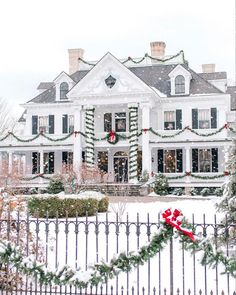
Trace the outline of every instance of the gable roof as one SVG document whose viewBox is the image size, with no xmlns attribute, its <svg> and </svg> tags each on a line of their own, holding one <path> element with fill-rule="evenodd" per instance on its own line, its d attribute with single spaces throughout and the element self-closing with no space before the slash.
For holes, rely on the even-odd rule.
<svg viewBox="0 0 236 295">
<path fill-rule="evenodd" d="M 167 96 L 171 96 L 171 88 L 170 77 L 167 75 L 179 64 L 173 64 L 161 65 L 151 65 L 136 67 L 132 67 L 126 68 L 129 70 L 141 80 L 150 87 L 154 87 L 159 91 Z M 190 84 L 190 95 L 203 94 L 219 94 L 223 92 L 213 85 L 206 80 L 210 77 L 217 77 L 220 79 L 226 75 L 226 72 L 210 73 L 202 73 L 198 74 L 187 66 L 187 64 L 181 64 L 192 76 Z M 29 101 L 27 103 L 51 103 L 56 101 L 56 92 L 55 87 L 53 82 L 42 82 L 47 84 L 44 86 L 52 86 L 46 90 Z M 91 70 L 84 70 L 82 71 L 78 71 L 72 74 L 70 77 L 76 84 L 84 78 Z"/>
<path fill-rule="evenodd" d="M 52 87 L 53 85 L 54 87 L 54 82 L 41 82 L 37 88 L 39 90 L 46 90 Z"/>
</svg>

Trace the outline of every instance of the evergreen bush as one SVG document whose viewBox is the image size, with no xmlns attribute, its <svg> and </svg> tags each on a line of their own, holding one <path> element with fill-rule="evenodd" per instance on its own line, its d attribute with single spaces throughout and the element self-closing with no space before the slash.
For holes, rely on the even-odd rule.
<svg viewBox="0 0 236 295">
<path fill-rule="evenodd" d="M 172 193 L 174 195 L 179 196 L 183 195 L 183 189 L 181 188 L 175 188 Z"/>
<path fill-rule="evenodd" d="M 215 195 L 220 197 L 221 196 L 223 195 L 223 189 L 219 187 L 215 189 L 214 193 Z"/>
<path fill-rule="evenodd" d="M 202 197 L 203 196 L 209 196 L 210 194 L 210 189 L 208 188 L 203 188 L 200 193 Z"/>
<path fill-rule="evenodd" d="M 49 218 L 56 218 L 56 217 L 60 218 L 82 216 L 86 216 L 86 214 L 89 216 L 95 215 L 96 212 L 106 212 L 108 209 L 109 201 L 107 197 L 101 199 L 89 198 L 60 198 L 56 196 L 52 196 L 44 197 L 33 196 L 28 199 L 28 208 L 29 214 L 34 217 L 45 218 L 46 216 Z"/>
<path fill-rule="evenodd" d="M 62 178 L 60 176 L 56 176 L 51 178 L 49 184 L 47 188 L 47 192 L 51 194 L 56 194 L 61 192 L 64 191 L 64 187 Z"/>
<path fill-rule="evenodd" d="M 159 195 L 167 195 L 168 193 L 169 186 L 167 177 L 163 174 L 160 173 L 155 176 L 154 188 L 154 192 Z"/>
</svg>

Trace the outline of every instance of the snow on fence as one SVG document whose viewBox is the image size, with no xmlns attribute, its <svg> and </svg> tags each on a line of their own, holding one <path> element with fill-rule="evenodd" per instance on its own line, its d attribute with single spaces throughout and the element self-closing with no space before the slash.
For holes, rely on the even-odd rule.
<svg viewBox="0 0 236 295">
<path fill-rule="evenodd" d="M 93 217 L 84 217 L 61 219 L 47 219 L 27 218 L 21 219 L 19 214 L 15 220 L 5 219 L 0 220 L 0 229 L 7 229 L 7 237 L 11 239 L 11 227 L 24 228 L 26 248 L 32 244 L 31 233 L 34 233 L 36 249 L 43 244 L 45 262 L 47 267 L 52 269 L 66 264 L 74 268 L 80 268 L 85 270 L 90 266 L 103 260 L 108 262 L 120 252 L 136 251 L 148 242 L 160 226 L 160 215 L 154 220 L 150 221 L 148 214 L 146 220 L 140 220 L 138 213 L 135 220 L 129 220 L 128 214 L 122 222 L 117 215 L 101 213 Z M 191 255 L 185 251 L 177 239 L 171 239 L 165 249 L 143 266 L 139 266 L 130 273 L 123 273 L 101 286 L 80 290 L 73 287 L 43 286 L 27 277 L 12 290 L 5 290 L 1 288 L 0 295 L 11 294 L 49 294 L 127 294 L 180 295 L 203 295 L 220 295 L 224 294 L 235 295 L 236 285 L 236 280 L 226 274 L 221 274 L 222 270 L 220 264 L 213 270 L 199 264 L 199 254 Z M 205 237 L 210 237 L 219 245 L 223 226 L 216 222 L 210 223 L 202 222 L 194 223 L 194 215 L 192 221 L 196 228 L 196 234 Z M 229 248 L 226 241 L 224 248 L 226 256 L 235 255 L 236 249 Z"/>
</svg>

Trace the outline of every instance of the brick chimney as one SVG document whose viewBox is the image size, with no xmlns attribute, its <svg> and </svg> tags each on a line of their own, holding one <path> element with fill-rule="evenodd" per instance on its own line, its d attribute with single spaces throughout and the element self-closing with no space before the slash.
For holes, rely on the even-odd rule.
<svg viewBox="0 0 236 295">
<path fill-rule="evenodd" d="M 74 73 L 79 70 L 79 67 L 80 63 L 79 58 L 83 58 L 84 53 L 84 49 L 79 48 L 77 49 L 68 49 L 69 59 L 69 73 L 70 75 Z"/>
<path fill-rule="evenodd" d="M 161 41 L 154 41 L 156 42 L 151 42 L 150 44 L 151 52 L 151 56 L 157 58 L 163 58 L 165 55 L 165 49 L 166 45 L 165 42 Z"/>
<path fill-rule="evenodd" d="M 215 64 L 202 64 L 202 72 L 205 73 L 214 73 L 215 71 Z"/>
</svg>

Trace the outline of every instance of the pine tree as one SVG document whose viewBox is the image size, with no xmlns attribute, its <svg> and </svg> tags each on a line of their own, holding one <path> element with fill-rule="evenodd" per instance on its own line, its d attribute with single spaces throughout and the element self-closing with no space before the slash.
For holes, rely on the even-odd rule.
<svg viewBox="0 0 236 295">
<path fill-rule="evenodd" d="M 228 241 L 231 246 L 235 245 L 236 241 L 236 141 L 234 141 L 230 153 L 229 160 L 227 164 L 228 172 L 229 170 L 229 175 L 227 180 L 224 185 L 224 190 L 222 198 L 217 206 L 218 210 L 219 211 L 225 213 L 225 217 L 223 218 L 222 223 L 227 226 L 229 226 L 229 230 L 224 232 L 224 236 L 226 237 Z"/>
<path fill-rule="evenodd" d="M 163 174 L 160 173 L 155 176 L 154 188 L 154 192 L 159 195 L 167 195 L 168 193 L 168 187 L 169 189 L 168 181 L 167 177 Z"/>
<path fill-rule="evenodd" d="M 64 187 L 62 179 L 60 176 L 56 175 L 57 176 L 52 177 L 50 180 L 49 184 L 47 188 L 48 193 L 52 194 L 56 194 L 61 192 L 64 191 Z"/>
</svg>

